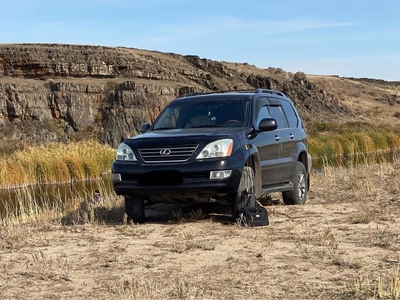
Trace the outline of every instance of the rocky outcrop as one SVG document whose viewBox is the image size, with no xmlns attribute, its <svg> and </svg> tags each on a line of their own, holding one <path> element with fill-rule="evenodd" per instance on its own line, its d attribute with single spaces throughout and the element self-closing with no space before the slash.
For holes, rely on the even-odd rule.
<svg viewBox="0 0 400 300">
<path fill-rule="evenodd" d="M 45 143 L 51 141 L 63 141 L 92 138 L 115 147 L 125 138 L 137 134 L 142 123 L 151 122 L 164 106 L 173 99 L 193 91 L 229 90 L 263 88 L 279 90 L 289 94 L 302 114 L 322 119 L 328 115 L 352 115 L 351 111 L 308 79 L 304 73 L 291 74 L 279 69 L 261 69 L 245 64 L 238 64 L 214 61 L 193 56 L 187 56 L 128 48 L 50 44 L 19 44 L 17 45 L 0 45 L 0 140 L 18 140 L 31 143 Z"/>
</svg>

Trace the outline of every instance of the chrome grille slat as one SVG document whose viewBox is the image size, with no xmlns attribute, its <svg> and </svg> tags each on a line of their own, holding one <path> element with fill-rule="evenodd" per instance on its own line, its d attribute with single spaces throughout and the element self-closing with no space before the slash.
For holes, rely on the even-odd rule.
<svg viewBox="0 0 400 300">
<path fill-rule="evenodd" d="M 173 162 L 182 162 L 187 161 L 197 148 L 199 144 L 192 144 L 190 145 L 173 145 L 150 147 L 139 147 L 138 149 L 141 156 L 143 160 L 147 163 Z M 161 155 L 161 151 L 164 149 L 170 149 L 170 155 Z"/>
</svg>

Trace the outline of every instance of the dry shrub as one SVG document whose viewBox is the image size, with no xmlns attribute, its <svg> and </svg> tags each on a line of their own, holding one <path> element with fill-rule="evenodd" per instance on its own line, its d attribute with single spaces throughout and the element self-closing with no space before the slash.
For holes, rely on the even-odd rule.
<svg viewBox="0 0 400 300">
<path fill-rule="evenodd" d="M 386 134 L 387 142 L 390 148 L 390 149 L 394 150 L 396 149 L 400 149 L 400 136 L 399 136 L 392 132 L 387 132 Z"/>
<path fill-rule="evenodd" d="M 329 227 L 320 229 L 307 231 L 306 235 L 304 232 L 300 233 L 295 231 L 292 236 L 294 243 L 299 250 L 302 254 L 304 258 L 309 258 L 315 255 L 321 258 L 326 258 L 330 259 L 334 258 L 338 255 L 339 251 L 339 243 L 335 235 Z"/>
<path fill-rule="evenodd" d="M 333 137 L 332 138 L 338 141 L 341 145 L 342 153 L 340 154 L 347 155 L 353 155 L 355 152 L 355 147 L 353 142 L 346 136 L 343 136 L 338 134 Z"/>
<path fill-rule="evenodd" d="M 37 159 L 37 160 L 33 162 L 34 166 L 34 173 L 32 174 L 38 183 L 52 183 L 56 182 L 56 170 L 53 165 L 51 161 L 48 161 L 44 159 L 38 158 Z"/>
<path fill-rule="evenodd" d="M 366 236 L 363 240 L 363 245 L 370 247 L 377 247 L 391 250 L 396 251 L 400 250 L 400 246 L 399 245 L 400 242 L 399 233 L 389 228 L 380 229 L 382 228 L 376 228 Z"/>
<path fill-rule="evenodd" d="M 58 183 L 65 183 L 70 181 L 71 179 L 68 167 L 65 161 L 56 161 L 54 165 L 55 169 L 57 170 L 56 181 Z"/>
<path fill-rule="evenodd" d="M 57 143 L 50 143 L 44 146 L 30 146 L 4 157 L 0 161 L 0 166 L 4 166 L 6 171 L 0 171 L 0 188 L 24 184 L 46 183 L 63 182 L 73 180 L 98 179 L 102 173 L 109 172 L 111 164 L 115 156 L 115 150 L 110 147 L 94 142 L 88 142 L 86 141 L 67 144 Z"/>
<path fill-rule="evenodd" d="M 1 172 L 0 175 L 1 176 L 0 181 L 0 186 L 8 187 L 12 187 L 19 186 L 25 183 L 26 183 L 27 180 L 24 168 L 20 162 L 13 162 L 4 160 L 4 163 L 0 163 Z"/>
<path fill-rule="evenodd" d="M 20 247 L 25 244 L 28 237 L 31 233 L 31 229 L 29 226 L 28 228 L 12 224 L 11 224 L 7 226 L 0 226 L 0 250 L 12 250 Z"/>
<path fill-rule="evenodd" d="M 324 158 L 325 157 L 332 157 L 343 154 L 343 148 L 340 142 L 336 139 L 332 138 L 332 136 L 320 136 L 318 137 L 310 138 L 309 143 L 309 151 L 312 155 L 314 157 Z"/>
<path fill-rule="evenodd" d="M 374 145 L 374 148 L 377 150 L 382 150 L 384 151 L 391 150 L 391 149 L 388 143 L 388 140 L 384 132 L 380 132 L 376 131 L 377 132 L 371 132 L 370 135 Z"/>
<path fill-rule="evenodd" d="M 163 295 L 163 299 L 214 299 L 207 289 L 206 281 L 201 272 L 196 276 L 187 276 L 185 273 L 178 276 L 171 274 L 170 270 L 167 270 L 159 274 L 153 273 L 150 275 L 139 278 L 125 278 L 116 285 L 107 286 L 110 293 L 115 295 L 119 299 L 159 299 L 160 295 Z"/>
<path fill-rule="evenodd" d="M 358 278 L 355 283 L 354 293 L 355 299 L 394 299 L 392 300 L 400 299 L 400 280 L 399 265 L 394 270 L 392 275 L 387 276 L 383 277 L 380 275 L 376 276 L 374 280 L 368 275 L 363 275 Z"/>
<path fill-rule="evenodd" d="M 375 220 L 376 216 L 379 212 L 378 208 L 368 206 L 366 205 L 362 205 L 357 208 L 357 212 L 351 216 L 350 217 L 350 222 L 353 224 L 367 224 Z"/>
<path fill-rule="evenodd" d="M 58 198 L 51 199 L 45 193 L 36 191 L 32 186 L 25 186 L 16 190 L 15 201 L 8 201 L 4 202 L 4 207 L 5 215 L 0 221 L 0 225 L 5 225 L 22 223 L 33 222 L 38 222 L 44 224 L 52 223 L 54 219 L 58 219 L 62 216 L 63 208 L 63 203 Z"/>
<path fill-rule="evenodd" d="M 400 149 L 400 136 L 392 131 L 385 130 L 377 127 L 373 127 L 369 124 L 360 122 L 351 122 L 336 126 L 329 126 L 329 130 L 322 126 L 322 133 L 317 128 L 327 123 L 314 123 L 309 132 L 309 150 L 313 157 L 318 158 L 326 157 L 328 158 L 340 155 L 348 155 L 372 153 L 391 150 Z"/>
<path fill-rule="evenodd" d="M 60 279 L 68 280 L 71 269 L 71 265 L 67 258 L 65 254 L 61 253 L 54 256 L 47 255 L 40 250 L 32 254 L 32 255 L 25 257 L 26 264 L 28 275 L 38 278 L 42 280 L 49 279 L 55 280 Z"/>
<path fill-rule="evenodd" d="M 327 164 L 323 165 L 322 172 L 311 172 L 311 191 L 319 196 L 319 201 L 340 202 L 358 202 L 372 204 L 372 206 L 382 208 L 382 205 L 389 205 L 400 202 L 399 194 L 400 188 L 398 183 L 400 180 L 400 162 L 395 160 L 392 162 L 386 162 L 366 164 L 349 164 L 349 167 L 341 166 L 334 167 Z M 353 216 L 357 223 L 366 223 L 369 218 L 364 216 L 368 212 L 361 211 Z M 363 203 L 363 209 L 368 209 L 366 208 Z M 380 215 L 375 217 L 381 218 Z"/>
<path fill-rule="evenodd" d="M 69 157 L 65 159 L 65 162 L 68 168 L 71 178 L 71 180 L 82 180 L 87 179 L 86 176 L 83 164 L 82 163 L 82 159 L 78 156 L 74 155 L 70 155 Z"/>
<path fill-rule="evenodd" d="M 371 138 L 368 134 L 369 133 L 362 132 L 358 132 L 360 133 L 354 133 L 353 136 L 355 140 L 355 153 L 371 153 L 375 151 L 374 144 Z"/>
<path fill-rule="evenodd" d="M 64 203 L 57 191 L 50 195 L 44 190 L 40 190 L 42 186 L 25 186 L 16 190 L 15 201 L 5 201 L 2 203 L 4 212 L 4 216 L 0 219 L 0 226 L 5 225 L 35 222 L 45 224 L 61 224 L 70 225 L 77 224 L 115 222 L 121 223 L 124 215 L 123 206 L 123 197 L 116 197 L 112 187 L 108 185 L 99 183 L 99 189 L 101 193 L 100 201 L 94 202 L 92 193 L 89 190 L 85 191 L 83 197 L 79 193 L 79 197 L 73 197 Z M 70 195 L 75 195 L 76 193 L 71 185 Z"/>
<path fill-rule="evenodd" d="M 155 230 L 154 228 L 147 228 L 138 224 L 127 224 L 126 221 L 123 225 L 118 228 L 124 235 L 141 238 L 145 238 Z"/>
<path fill-rule="evenodd" d="M 85 171 L 85 177 L 89 179 L 92 178 L 97 178 L 102 171 L 96 161 L 89 161 L 85 162 L 82 162 L 84 171 Z"/>
<path fill-rule="evenodd" d="M 183 253 L 192 250 L 200 249 L 203 250 L 214 250 L 215 248 L 215 243 L 198 237 L 186 232 L 182 232 L 177 235 L 177 236 L 171 249 L 172 252 Z"/>
</svg>

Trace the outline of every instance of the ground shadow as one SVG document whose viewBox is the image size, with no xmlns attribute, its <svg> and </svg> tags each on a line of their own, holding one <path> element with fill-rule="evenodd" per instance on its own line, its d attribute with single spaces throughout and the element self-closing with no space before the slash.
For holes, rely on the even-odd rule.
<svg viewBox="0 0 400 300">
<path fill-rule="evenodd" d="M 146 207 L 146 217 L 145 222 L 160 223 L 177 223 L 190 222 L 202 220 L 212 219 L 212 221 L 224 224 L 232 224 L 231 209 L 229 205 L 225 205 L 218 203 L 206 203 L 202 204 L 188 203 L 184 204 L 154 204 Z"/>
<path fill-rule="evenodd" d="M 226 225 L 230 225 L 236 222 L 232 218 L 230 205 L 214 202 L 210 203 L 204 203 L 200 204 L 196 203 L 161 203 L 145 205 L 145 223 L 161 223 L 166 224 L 186 223 L 208 219 Z M 62 225 L 79 225 L 91 223 L 95 223 L 111 225 L 117 225 L 126 223 L 125 207 L 120 207 L 108 208 L 101 205 L 101 203 L 95 203 L 83 201 L 78 209 L 65 215 L 61 220 Z M 263 206 L 279 205 L 281 200 L 268 197 L 259 198 L 259 204 Z"/>
<path fill-rule="evenodd" d="M 190 222 L 209 219 L 224 224 L 232 224 L 230 206 L 217 203 L 196 204 L 184 203 L 181 204 L 161 203 L 156 204 L 146 205 L 145 210 L 145 223 L 166 223 L 170 224 L 179 223 Z M 78 209 L 71 212 L 62 217 L 61 224 L 66 226 L 77 225 L 81 225 L 91 223 L 95 223 L 111 225 L 122 224 L 126 223 L 126 217 L 124 207 L 107 208 L 98 203 L 90 203 L 83 201 Z"/>
</svg>

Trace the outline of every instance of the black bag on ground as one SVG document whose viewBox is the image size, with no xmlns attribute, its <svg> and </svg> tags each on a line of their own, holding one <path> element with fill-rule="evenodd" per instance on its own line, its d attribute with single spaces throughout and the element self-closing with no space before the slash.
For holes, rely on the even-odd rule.
<svg viewBox="0 0 400 300">
<path fill-rule="evenodd" d="M 266 208 L 261 206 L 256 206 L 258 207 L 247 207 L 243 209 L 240 213 L 238 218 L 239 222 L 242 226 L 248 226 L 252 227 L 259 226 L 265 226 L 269 225 L 269 223 L 268 212 Z"/>
</svg>

